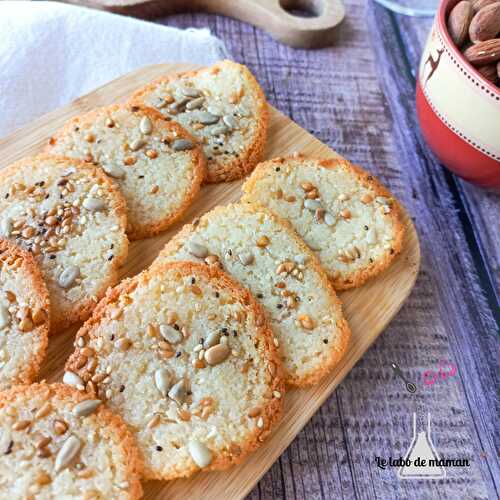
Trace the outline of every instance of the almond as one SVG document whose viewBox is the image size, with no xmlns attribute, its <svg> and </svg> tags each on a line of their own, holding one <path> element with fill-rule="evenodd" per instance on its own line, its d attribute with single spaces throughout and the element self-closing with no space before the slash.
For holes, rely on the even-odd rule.
<svg viewBox="0 0 500 500">
<path fill-rule="evenodd" d="M 465 50 L 464 56 L 472 65 L 479 66 L 490 64 L 500 60 L 500 39 L 493 39 L 487 41 L 479 42 Z"/>
<path fill-rule="evenodd" d="M 500 2 L 496 2 L 483 8 L 476 13 L 471 22 L 469 28 L 469 36 L 472 42 L 476 43 L 479 42 L 493 39 L 500 31 Z"/>
<path fill-rule="evenodd" d="M 497 65 L 495 64 L 492 64 L 483 66 L 477 68 L 478 72 L 486 79 L 491 82 L 495 83 L 497 79 Z"/>
<path fill-rule="evenodd" d="M 469 27 L 473 17 L 473 11 L 471 3 L 465 0 L 458 3 L 451 11 L 448 18 L 448 31 L 454 43 L 460 48 L 466 40 Z"/>
<path fill-rule="evenodd" d="M 475 13 L 482 9 L 483 8 L 494 3 L 498 2 L 498 0 L 471 0 L 471 2 L 473 9 Z"/>
</svg>

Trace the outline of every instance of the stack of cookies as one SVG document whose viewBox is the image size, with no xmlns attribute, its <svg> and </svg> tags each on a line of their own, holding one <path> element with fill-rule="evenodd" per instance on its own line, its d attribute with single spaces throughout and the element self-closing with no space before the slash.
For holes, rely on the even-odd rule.
<svg viewBox="0 0 500 500">
<path fill-rule="evenodd" d="M 50 138 L 43 154 L 17 162 L 0 173 L 0 390 L 0 483 L 2 497 L 139 498 L 142 494 L 140 478 L 168 480 L 188 476 L 199 470 L 221 470 L 240 462 L 264 441 L 282 416 L 285 388 L 313 385 L 338 366 L 348 347 L 350 332 L 336 291 L 360 286 L 386 268 L 401 249 L 404 232 L 398 202 L 375 178 L 345 160 L 312 158 L 297 155 L 261 162 L 267 135 L 268 109 L 263 91 L 247 68 L 225 60 L 209 68 L 159 79 L 138 90 L 127 103 L 100 108 L 74 118 Z M 169 241 L 148 270 L 117 284 L 119 269 L 127 259 L 128 241 L 154 236 L 179 220 L 202 190 L 202 184 L 239 180 L 249 173 L 240 203 L 216 208 L 186 226 Z M 87 320 L 75 337 L 74 351 L 67 361 L 62 384 L 34 383 L 50 337 L 75 322 Z"/>
</svg>

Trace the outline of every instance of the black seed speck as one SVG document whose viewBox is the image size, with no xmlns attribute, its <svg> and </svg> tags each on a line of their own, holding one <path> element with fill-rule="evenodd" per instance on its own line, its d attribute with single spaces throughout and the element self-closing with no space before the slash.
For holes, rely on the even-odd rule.
<svg viewBox="0 0 500 500">
<path fill-rule="evenodd" d="M 180 329 L 179 325 L 178 324 L 174 324 L 173 326 L 175 330 L 179 331 Z"/>
<path fill-rule="evenodd" d="M 277 304 L 277 308 L 280 309 L 284 306 L 281 304 Z"/>
<path fill-rule="evenodd" d="M 220 297 L 220 293 L 219 292 L 215 292 L 215 297 L 218 298 Z"/>
<path fill-rule="evenodd" d="M 323 343 L 326 344 L 328 344 L 328 340 L 327 339 L 323 339 Z"/>
<path fill-rule="evenodd" d="M 10 198 L 9 197 L 9 193 L 6 193 L 4 197 L 6 199 Z"/>
<path fill-rule="evenodd" d="M 56 255 L 52 254 L 50 256 L 49 254 L 49 259 L 53 260 L 54 259 L 56 258 Z"/>
<path fill-rule="evenodd" d="M 9 455 L 12 451 L 12 450 L 14 443 L 12 439 L 9 443 L 9 444 L 5 452 L 5 455 Z"/>
<path fill-rule="evenodd" d="M 114 258 L 114 256 L 112 253 L 108 258 L 107 260 L 110 261 Z"/>
<path fill-rule="evenodd" d="M 191 283 L 193 286 L 196 282 L 196 280 L 193 276 L 191 279 Z"/>
<path fill-rule="evenodd" d="M 125 389 L 125 385 L 121 385 L 119 389 L 119 392 L 122 393 Z"/>
<path fill-rule="evenodd" d="M 115 337 L 115 336 L 113 333 L 110 337 L 110 341 L 114 341 Z"/>
<path fill-rule="evenodd" d="M 114 248 L 114 244 L 113 243 L 110 245 L 110 249 L 113 249 Z"/>
<path fill-rule="evenodd" d="M 156 451 L 162 451 L 163 449 L 163 447 L 158 445 L 156 447 Z"/>
<path fill-rule="evenodd" d="M 237 333 L 238 334 L 236 330 L 233 330 L 232 332 L 234 337 L 237 337 Z"/>
<path fill-rule="evenodd" d="M 257 298 L 262 299 L 263 299 L 264 295 L 262 293 L 258 293 L 257 296 Z"/>
<path fill-rule="evenodd" d="M 183 354 L 181 353 L 183 352 L 179 351 L 177 352 L 176 353 L 176 358 L 178 358 Z"/>
<path fill-rule="evenodd" d="M 365 230 L 369 230 L 369 228 L 366 224 L 364 227 Z"/>
</svg>

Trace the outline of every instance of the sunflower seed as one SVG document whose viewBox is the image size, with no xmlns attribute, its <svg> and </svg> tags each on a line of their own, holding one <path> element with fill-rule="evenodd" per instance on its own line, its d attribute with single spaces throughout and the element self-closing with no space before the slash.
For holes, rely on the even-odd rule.
<svg viewBox="0 0 500 500">
<path fill-rule="evenodd" d="M 168 325 L 162 324 L 159 328 L 161 336 L 168 342 L 172 344 L 176 344 L 180 342 L 183 338 L 181 332 L 173 327 Z"/>
<path fill-rule="evenodd" d="M 219 117 L 208 112 L 201 112 L 197 115 L 196 119 L 201 123 L 207 125 L 213 124 L 218 122 L 219 121 Z"/>
<path fill-rule="evenodd" d="M 193 98 L 198 97 L 201 95 L 201 91 L 192 87 L 181 87 L 180 90 L 181 94 L 185 96 Z"/>
<path fill-rule="evenodd" d="M 250 110 L 245 107 L 240 105 L 237 109 L 237 111 L 242 117 L 246 117 L 250 116 Z"/>
<path fill-rule="evenodd" d="M 194 148 L 194 144 L 190 141 L 186 139 L 176 139 L 172 144 L 172 149 L 175 151 L 181 151 L 190 150 Z"/>
<path fill-rule="evenodd" d="M 219 124 L 217 125 L 211 129 L 210 134 L 213 136 L 222 135 L 227 133 L 231 130 L 225 125 L 223 124 Z"/>
<path fill-rule="evenodd" d="M 220 343 L 221 332 L 211 332 L 207 337 L 203 344 L 204 349 L 208 349 Z"/>
<path fill-rule="evenodd" d="M 321 204 L 319 201 L 310 199 L 306 199 L 304 202 L 304 207 L 309 210 L 314 211 L 315 211 L 320 208 L 321 208 Z"/>
<path fill-rule="evenodd" d="M 159 390 L 163 397 L 166 397 L 168 393 L 171 386 L 172 377 L 170 373 L 166 368 L 160 368 L 155 371 L 154 376 L 155 384 L 158 390 Z"/>
<path fill-rule="evenodd" d="M 74 414 L 78 417 L 84 417 L 89 415 L 93 413 L 98 407 L 101 403 L 101 400 L 97 399 L 90 399 L 81 402 L 74 406 L 73 410 Z"/>
<path fill-rule="evenodd" d="M 186 109 L 190 110 L 194 110 L 200 108 L 203 104 L 205 100 L 205 98 L 204 97 L 200 97 L 191 101 L 186 104 Z"/>
<path fill-rule="evenodd" d="M 238 257 L 241 263 L 245 266 L 252 264 L 254 261 L 254 255 L 250 252 L 245 252 L 240 254 L 239 253 Z"/>
<path fill-rule="evenodd" d="M 224 115 L 223 118 L 223 122 L 231 129 L 237 129 L 239 125 L 239 124 L 235 118 L 231 115 Z"/>
<path fill-rule="evenodd" d="M 193 460 L 198 467 L 203 468 L 208 466 L 212 461 L 212 456 L 210 450 L 203 443 L 193 440 L 188 443 L 188 450 Z"/>
<path fill-rule="evenodd" d="M 229 347 L 225 344 L 219 344 L 209 348 L 205 353 L 204 358 L 209 365 L 214 366 L 221 363 L 226 360 L 229 355 L 230 351 Z"/>
<path fill-rule="evenodd" d="M 152 130 L 152 123 L 148 116 L 144 116 L 141 120 L 139 126 L 140 132 L 146 135 L 147 135 L 151 134 Z"/>
<path fill-rule="evenodd" d="M 133 151 L 137 151 L 145 145 L 147 143 L 142 139 L 134 139 L 129 145 L 130 149 Z"/>
<path fill-rule="evenodd" d="M 180 405 L 183 404 L 184 401 L 187 395 L 185 384 L 183 379 L 182 379 L 176 383 L 169 391 L 168 393 L 168 397 L 176 402 Z"/>
<path fill-rule="evenodd" d="M 103 169 L 105 173 L 111 177 L 119 179 L 119 178 L 123 178 L 125 175 L 125 170 L 120 167 L 116 165 L 103 165 Z"/>
<path fill-rule="evenodd" d="M 194 256 L 199 258 L 203 258 L 207 257 L 208 253 L 208 249 L 204 246 L 195 242 L 190 241 L 187 245 L 187 249 L 190 254 Z"/>
<path fill-rule="evenodd" d="M 12 229 L 12 219 L 9 217 L 5 217 L 7 218 L 2 219 L 0 226 L 0 231 L 1 235 L 5 237 L 9 237 L 11 235 Z"/>
<path fill-rule="evenodd" d="M 335 217 L 330 214 L 331 213 L 327 213 L 324 215 L 324 219 L 325 223 L 329 226 L 331 226 L 335 225 L 336 221 Z"/>
<path fill-rule="evenodd" d="M 366 239 L 369 244 L 375 244 L 377 239 L 377 237 L 375 229 L 372 228 L 368 230 L 366 234 Z"/>
<path fill-rule="evenodd" d="M 103 209 L 104 209 L 105 205 L 104 201 L 102 199 L 98 198 L 90 197 L 86 197 L 82 204 L 82 206 L 85 208 L 90 211 L 99 211 Z"/>
<path fill-rule="evenodd" d="M 60 275 L 58 281 L 59 286 L 66 289 L 72 286 L 80 274 L 80 269 L 76 266 L 68 266 Z"/>
<path fill-rule="evenodd" d="M 0 305 L 0 329 L 2 329 L 9 325 L 11 320 L 9 312 L 7 307 L 3 305 Z"/>
<path fill-rule="evenodd" d="M 84 385 L 84 383 L 82 379 L 76 374 L 75 373 L 70 371 L 66 371 L 64 374 L 63 379 L 63 383 L 67 384 L 68 385 L 75 386 Z"/>
<path fill-rule="evenodd" d="M 220 117 L 223 115 L 223 111 L 218 107 L 212 104 L 207 107 L 207 111 L 211 114 Z"/>
<path fill-rule="evenodd" d="M 175 113 L 181 110 L 181 108 L 191 99 L 187 98 L 183 98 L 176 102 L 175 102 L 169 106 L 169 110 Z"/>
<path fill-rule="evenodd" d="M 68 466 L 76 457 L 81 447 L 81 442 L 77 437 L 72 435 L 66 440 L 56 456 L 54 468 L 55 472 L 59 472 Z"/>
</svg>

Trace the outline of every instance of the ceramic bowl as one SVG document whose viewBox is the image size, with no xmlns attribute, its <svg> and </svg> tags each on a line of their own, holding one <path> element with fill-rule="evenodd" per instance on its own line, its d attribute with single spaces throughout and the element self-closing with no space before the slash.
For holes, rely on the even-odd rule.
<svg viewBox="0 0 500 500">
<path fill-rule="evenodd" d="M 439 159 L 447 168 L 468 181 L 481 186 L 500 189 L 500 89 L 484 78 L 465 59 L 453 43 L 447 31 L 446 20 L 451 9 L 457 4 L 459 0 L 442 0 L 420 62 L 416 93 L 417 114 L 423 134 L 428 144 Z"/>
</svg>

